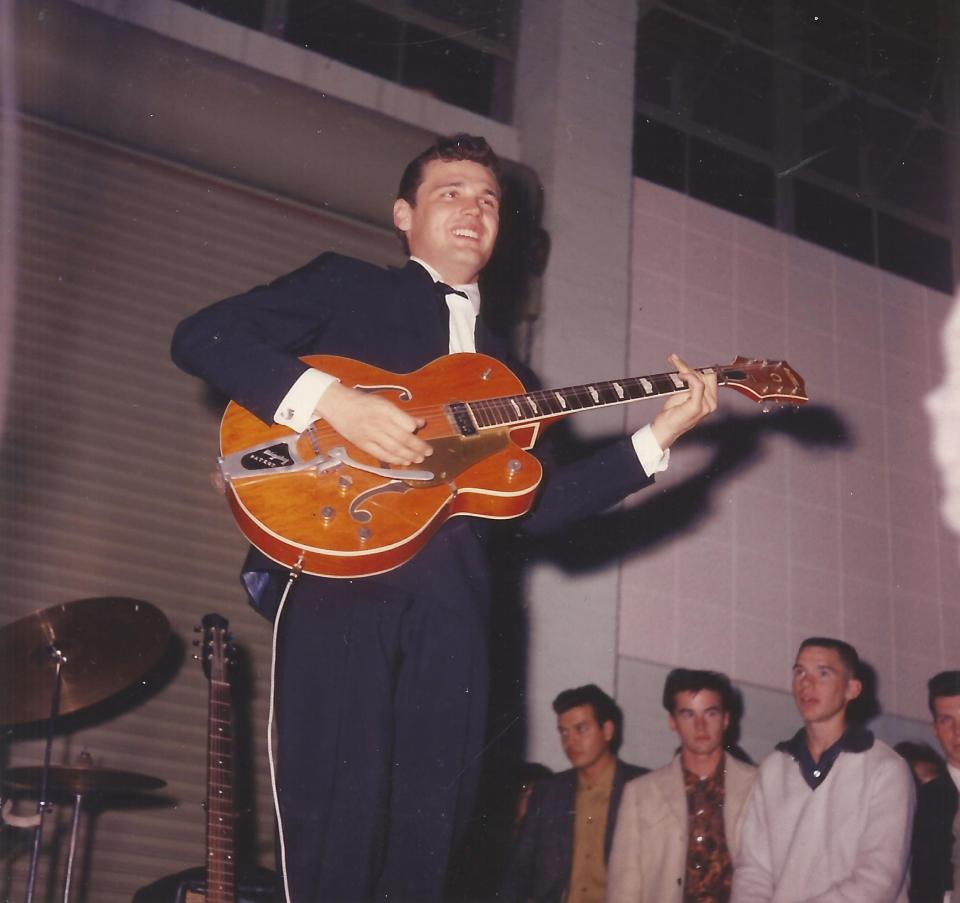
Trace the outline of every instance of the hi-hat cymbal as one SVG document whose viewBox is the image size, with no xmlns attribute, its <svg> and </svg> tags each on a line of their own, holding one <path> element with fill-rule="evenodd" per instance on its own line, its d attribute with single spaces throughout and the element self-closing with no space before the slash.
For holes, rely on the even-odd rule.
<svg viewBox="0 0 960 903">
<path fill-rule="evenodd" d="M 56 656 L 62 657 L 60 700 L 57 714 L 68 714 L 102 701 L 134 683 L 160 660 L 168 641 L 170 630 L 167 618 L 159 609 L 149 603 L 127 598 L 91 598 L 65 603 L 32 613 L 0 629 L 0 724 L 10 725 L 42 720 L 49 717 L 56 669 Z"/>
<path fill-rule="evenodd" d="M 132 792 L 158 789 L 167 785 L 164 780 L 139 773 L 90 767 L 65 767 L 51 766 L 49 770 L 48 787 L 49 792 L 63 792 L 82 795 L 107 792 Z M 13 786 L 28 789 L 39 789 L 42 783 L 43 766 L 28 766 L 7 769 L 4 775 L 4 782 Z"/>
</svg>

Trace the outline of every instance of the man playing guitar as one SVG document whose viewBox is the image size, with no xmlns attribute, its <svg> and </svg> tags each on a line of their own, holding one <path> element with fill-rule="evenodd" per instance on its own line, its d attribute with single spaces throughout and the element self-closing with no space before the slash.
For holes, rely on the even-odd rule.
<svg viewBox="0 0 960 903">
<path fill-rule="evenodd" d="M 459 516 L 444 523 L 412 559 L 390 571 L 352 580 L 302 575 L 287 597 L 289 568 L 252 549 L 242 576 L 255 607 L 275 621 L 278 736 L 277 789 L 281 859 L 279 866 L 287 901 L 441 900 L 448 858 L 473 808 L 486 709 L 489 572 L 483 545 L 490 521 Z M 407 166 L 392 214 L 412 258 L 403 269 L 389 270 L 328 253 L 272 283 L 217 303 L 179 324 L 172 346 L 176 364 L 209 382 L 266 423 L 276 422 L 300 434 L 319 419 L 384 467 L 428 467 L 432 446 L 417 434 L 424 420 L 379 395 L 349 387 L 298 359 L 316 353 L 340 355 L 395 373 L 411 373 L 446 353 L 479 351 L 503 361 L 507 346 L 483 324 L 477 279 L 492 254 L 499 227 L 500 180 L 498 160 L 484 139 L 463 135 L 440 139 Z M 672 354 L 670 360 L 690 390 L 668 399 L 650 425 L 576 463 L 548 470 L 533 508 L 520 523 L 526 532 L 550 532 L 610 506 L 651 482 L 675 440 L 717 407 L 717 376 L 700 374 Z"/>
</svg>

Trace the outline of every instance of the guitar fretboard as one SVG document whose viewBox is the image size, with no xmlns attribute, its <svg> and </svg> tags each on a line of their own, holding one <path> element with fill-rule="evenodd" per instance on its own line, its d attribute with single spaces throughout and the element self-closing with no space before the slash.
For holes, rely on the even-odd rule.
<svg viewBox="0 0 960 903">
<path fill-rule="evenodd" d="M 676 371 L 640 377 L 633 377 L 526 393 L 468 402 L 458 412 L 458 405 L 452 405 L 454 416 L 461 424 L 463 409 L 468 410 L 473 421 L 479 429 L 531 422 L 584 410 L 614 405 L 686 391 L 687 387 Z M 725 368 L 714 367 L 698 369 L 700 373 L 717 373 L 721 384 L 725 378 Z"/>
<path fill-rule="evenodd" d="M 211 674 L 209 704 L 208 769 L 207 794 L 207 903 L 235 903 L 235 862 L 233 832 L 234 828 L 233 769 L 230 690 L 222 675 Z"/>
</svg>

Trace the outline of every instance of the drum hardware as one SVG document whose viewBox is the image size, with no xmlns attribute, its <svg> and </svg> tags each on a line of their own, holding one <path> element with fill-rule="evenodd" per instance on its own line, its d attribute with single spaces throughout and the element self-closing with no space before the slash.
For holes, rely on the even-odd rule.
<svg viewBox="0 0 960 903">
<path fill-rule="evenodd" d="M 0 629 L 0 725 L 11 726 L 46 720 L 46 735 L 42 767 L 30 771 L 31 786 L 38 788 L 37 814 L 26 893 L 26 903 L 33 903 L 45 812 L 49 809 L 50 780 L 57 779 L 83 789 L 75 792 L 74 834 L 64 891 L 67 901 L 76 827 L 82 796 L 92 792 L 102 792 L 104 786 L 88 775 L 82 778 L 50 766 L 54 729 L 58 718 L 104 701 L 139 680 L 160 661 L 170 636 L 169 622 L 160 610 L 149 603 L 127 598 L 106 598 L 81 599 L 36 611 Z M 19 772 L 24 778 L 25 769 L 8 770 L 6 780 L 13 781 L 10 775 Z M 133 773 L 113 772 L 114 781 L 118 775 L 129 776 Z"/>
</svg>

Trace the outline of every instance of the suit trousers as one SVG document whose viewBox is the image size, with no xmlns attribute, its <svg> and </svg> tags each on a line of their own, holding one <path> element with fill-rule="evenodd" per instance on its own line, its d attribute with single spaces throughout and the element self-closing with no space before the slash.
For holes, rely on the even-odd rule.
<svg viewBox="0 0 960 903">
<path fill-rule="evenodd" d="M 441 900 L 448 859 L 472 812 L 484 734 L 488 687 L 486 586 L 451 589 L 449 580 L 430 581 L 429 567 L 420 566 L 416 585 L 394 586 L 370 578 L 346 582 L 302 577 L 281 612 L 277 671 L 278 781 L 287 874 L 292 902 L 381 900 L 402 901 Z M 419 561 L 429 562 L 444 545 L 444 529 Z"/>
</svg>

